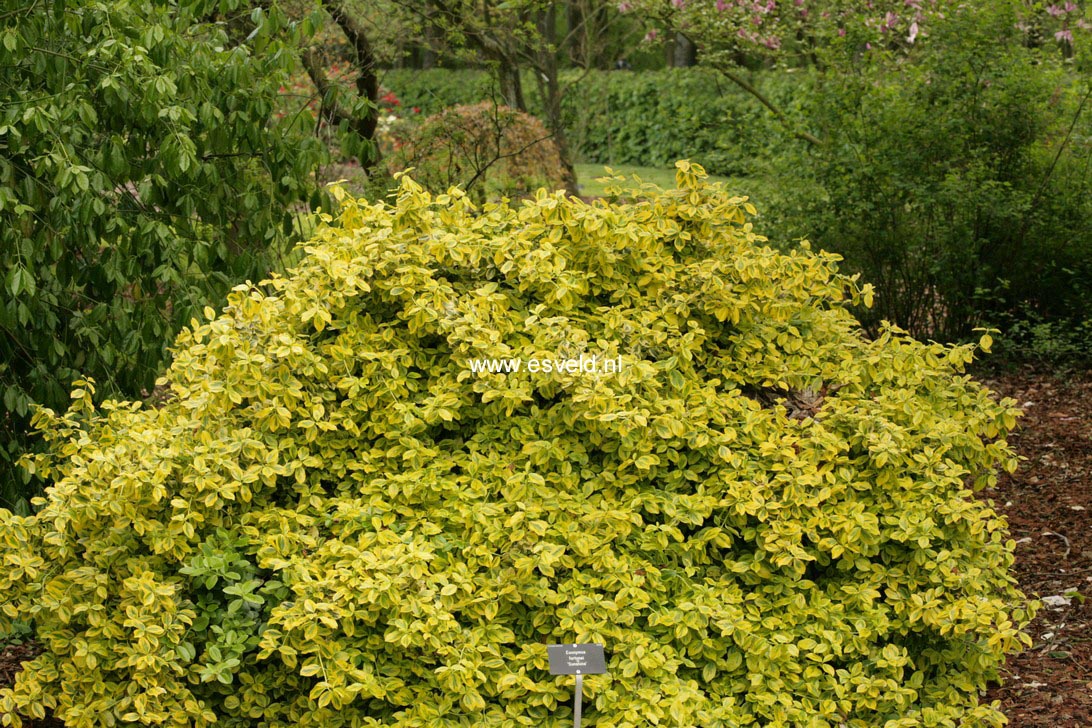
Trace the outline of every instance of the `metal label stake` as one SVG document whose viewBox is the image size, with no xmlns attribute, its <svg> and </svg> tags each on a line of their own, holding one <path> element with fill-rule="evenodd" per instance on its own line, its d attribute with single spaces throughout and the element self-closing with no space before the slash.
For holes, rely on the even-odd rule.
<svg viewBox="0 0 1092 728">
<path fill-rule="evenodd" d="M 582 696 L 583 676 L 578 671 L 576 675 L 576 680 L 574 700 L 574 728 L 580 728 L 582 719 Z"/>
<path fill-rule="evenodd" d="M 588 674 L 602 674 L 607 672 L 603 644 L 564 644 L 547 646 L 551 674 L 573 674 L 576 678 L 574 697 L 574 728 L 580 728 L 582 719 L 582 707 L 583 675 Z"/>
</svg>

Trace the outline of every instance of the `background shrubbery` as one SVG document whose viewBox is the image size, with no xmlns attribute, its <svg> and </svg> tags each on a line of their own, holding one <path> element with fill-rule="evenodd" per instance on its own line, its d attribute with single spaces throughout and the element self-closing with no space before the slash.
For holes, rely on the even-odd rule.
<svg viewBox="0 0 1092 728">
<path fill-rule="evenodd" d="M 1078 83 L 1067 67 L 1021 44 L 1015 13 L 980 8 L 958 11 L 935 29 L 927 45 L 906 58 L 877 53 L 857 59 L 848 73 L 818 76 L 806 87 L 804 113 L 825 143 L 812 146 L 786 139 L 772 159 L 776 183 L 758 193 L 770 203 L 765 229 L 786 239 L 805 237 L 845 256 L 848 268 L 861 272 L 879 291 L 875 309 L 860 315 L 873 332 L 882 320 L 894 321 L 919 336 L 951 341 L 967 338 L 975 325 L 1011 323 L 1027 316 L 1070 329 L 1089 317 L 1092 282 L 1092 106 L 1088 83 Z"/>
<path fill-rule="evenodd" d="M 660 166 L 684 156 L 703 162 L 710 171 L 735 178 L 738 188 L 766 203 L 757 227 L 778 241 L 805 238 L 846 258 L 846 267 L 878 285 L 876 308 L 858 313 L 871 333 L 888 320 L 924 339 L 966 341 L 976 326 L 1000 327 L 1006 358 L 1024 349 L 1036 360 L 1048 351 L 1070 360 L 1085 358 L 1081 329 L 1088 325 L 1092 274 L 1092 99 L 1078 59 L 1064 55 L 1042 35 L 1029 30 L 1027 11 L 1008 2 L 952 7 L 912 44 L 866 45 L 861 38 L 833 36 L 811 63 L 782 65 L 757 71 L 736 70 L 784 115 L 779 120 L 753 97 L 711 69 L 679 68 L 648 72 L 566 70 L 561 80 L 574 84 L 562 103 L 568 139 L 579 161 Z M 469 71 L 406 71 L 388 72 L 384 81 L 415 106 L 493 94 L 486 74 Z M 1066 5 L 1036 22 L 1080 12 Z M 530 92 L 528 106 L 538 114 L 540 100 Z M 1088 26 L 1074 17 L 1063 21 L 1076 28 Z"/>
<path fill-rule="evenodd" d="M 712 172 L 739 178 L 739 188 L 768 203 L 756 225 L 777 240 L 807 238 L 846 257 L 846 265 L 879 285 L 878 306 L 859 314 L 871 331 L 887 319 L 921 336 L 951 341 L 965 339 L 975 326 L 997 326 L 1008 332 L 1017 321 L 1037 322 L 1035 329 L 1019 325 L 1003 346 L 1007 353 L 1045 321 L 1068 343 L 1055 351 L 1081 351 L 1080 337 L 1068 334 L 1087 320 L 1092 295 L 1092 111 L 1084 88 L 1061 65 L 1036 61 L 1039 52 L 1019 45 L 1012 15 L 953 15 L 952 23 L 937 30 L 930 48 L 909 60 L 876 54 L 861 58 L 852 74 L 758 73 L 751 78 L 759 89 L 823 140 L 818 146 L 797 139 L 753 98 L 702 69 L 674 69 L 655 72 L 568 72 L 566 80 L 579 79 L 579 91 L 566 97 L 565 113 L 571 141 L 582 162 L 662 165 L 683 154 L 703 161 Z M 487 74 L 471 71 L 388 71 L 384 80 L 409 105 L 429 110 L 431 105 L 492 95 Z"/>
<path fill-rule="evenodd" d="M 710 69 L 682 68 L 647 72 L 611 71 L 565 71 L 561 82 L 572 85 L 563 102 L 564 123 L 578 161 L 605 164 L 627 164 L 670 167 L 678 158 L 689 158 L 704 165 L 710 173 L 724 176 L 761 174 L 767 167 L 772 144 L 781 134 L 767 112 L 748 95 Z M 488 74 L 482 71 L 433 69 L 386 71 L 382 83 L 396 93 L 405 106 L 420 108 L 423 113 L 434 113 L 448 105 L 472 103 L 497 96 Z M 755 81 L 763 90 L 789 109 L 803 100 L 798 91 L 802 74 L 756 74 Z M 528 93 L 529 112 L 542 115 L 541 100 L 532 92 Z M 528 78 L 527 88 L 535 88 Z"/>
</svg>

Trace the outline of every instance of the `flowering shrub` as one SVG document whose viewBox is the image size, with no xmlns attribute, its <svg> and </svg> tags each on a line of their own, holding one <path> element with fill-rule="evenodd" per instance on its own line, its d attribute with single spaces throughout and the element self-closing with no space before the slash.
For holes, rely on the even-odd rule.
<svg viewBox="0 0 1092 728">
<path fill-rule="evenodd" d="M 544 125 L 536 117 L 490 102 L 452 107 L 432 116 L 410 129 L 406 138 L 395 143 L 395 152 L 389 161 L 392 173 L 413 167 L 415 179 L 430 190 L 443 191 L 453 185 L 462 185 L 476 201 L 504 196 L 512 198 L 528 196 L 537 188 L 543 186 L 553 189 L 563 186 L 563 167 L 558 149 Z"/>
<path fill-rule="evenodd" d="M 420 122 L 420 107 L 414 106 L 407 109 L 402 105 L 402 101 L 394 91 L 383 88 L 379 100 L 380 108 L 376 133 L 376 138 L 382 158 L 387 158 L 398 152 L 407 137 L 412 133 L 412 129 Z"/>
<path fill-rule="evenodd" d="M 836 272 L 835 257 L 803 246 L 778 254 L 751 230 L 748 202 L 704 181 L 704 170 L 680 161 L 675 190 L 618 191 L 632 203 L 591 205 L 544 191 L 515 207 L 501 202 L 480 212 L 459 190 L 434 197 L 405 176 L 393 205 L 346 199 L 338 222 L 321 226 L 291 277 L 236 288 L 224 309 L 182 332 L 166 380 L 172 394 L 158 409 L 120 401 L 93 408 L 88 384 L 77 388 L 70 412 L 37 416 L 54 450 L 32 464 L 54 483 L 33 517 L 0 516 L 0 629 L 17 619 L 32 623 L 44 649 L 0 695 L 5 720 L 52 710 L 69 725 L 456 727 L 571 726 L 571 680 L 549 676 L 545 642 L 591 641 L 608 647 L 608 674 L 588 676 L 586 724 L 599 728 L 780 726 L 882 728 L 1001 724 L 996 709 L 979 704 L 979 690 L 1019 642 L 1029 614 L 1009 572 L 1014 547 L 997 512 L 970 494 L 1016 462 L 1004 439 L 1018 411 L 961 373 L 974 348 L 921 344 L 893 330 L 865 340 L 847 306 L 870 299 L 870 288 Z M 471 374 L 469 359 L 574 357 L 585 353 L 623 359 L 621 371 L 599 375 Z"/>
<path fill-rule="evenodd" d="M 935 24 L 968 5 L 960 0 L 857 0 L 835 3 L 824 0 L 796 0 L 781 2 L 774 0 L 672 0 L 668 4 L 658 0 L 622 0 L 617 7 L 621 13 L 640 12 L 653 26 L 645 37 L 650 42 L 658 37 L 657 26 L 682 29 L 709 54 L 723 61 L 742 51 L 766 54 L 780 51 L 783 44 L 807 43 L 813 48 L 844 44 L 854 53 L 860 50 L 909 48 Z M 1028 3 L 1022 11 L 1021 27 L 1029 33 L 1047 30 L 1064 53 L 1072 56 L 1078 42 L 1087 43 L 1092 26 L 1078 3 L 1068 2 L 1046 5 Z"/>
<path fill-rule="evenodd" d="M 394 92 L 388 90 L 379 97 L 380 109 L 387 111 L 392 111 L 401 105 L 401 102 Z"/>
</svg>

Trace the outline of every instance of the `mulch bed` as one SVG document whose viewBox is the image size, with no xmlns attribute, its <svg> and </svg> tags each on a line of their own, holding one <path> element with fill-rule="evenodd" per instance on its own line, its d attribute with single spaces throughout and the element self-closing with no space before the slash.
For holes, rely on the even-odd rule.
<svg viewBox="0 0 1092 728">
<path fill-rule="evenodd" d="M 987 701 L 999 700 L 1012 728 L 1092 728 L 1092 373 L 1062 376 L 1024 372 L 983 379 L 998 394 L 1015 398 L 1025 412 L 1017 432 L 1009 439 L 1024 460 L 1015 476 L 1004 476 L 996 489 L 983 493 L 1008 519 L 1011 535 L 1017 542 L 1016 573 L 1024 592 L 1047 601 L 1030 627 L 1034 646 L 1008 660 L 1001 685 L 992 686 L 984 696 Z M 36 654 L 34 645 L 13 645 L 0 650 L 0 685 L 10 685 L 20 663 Z M 29 728 L 52 728 L 63 725 L 56 720 L 23 722 Z"/>
<path fill-rule="evenodd" d="M 1069 376 L 1023 373 L 999 377 L 985 382 L 998 393 L 1016 399 L 1026 414 L 1010 442 L 1024 459 L 1016 475 L 1003 477 L 995 491 L 984 493 L 1008 519 L 1011 536 L 1017 543 L 1015 571 L 1023 591 L 1046 601 L 1028 630 L 1034 640 L 1032 648 L 1009 658 L 1003 676 L 1004 684 L 990 688 L 985 698 L 1000 701 L 1012 728 L 1092 728 L 1092 373 Z"/>
</svg>

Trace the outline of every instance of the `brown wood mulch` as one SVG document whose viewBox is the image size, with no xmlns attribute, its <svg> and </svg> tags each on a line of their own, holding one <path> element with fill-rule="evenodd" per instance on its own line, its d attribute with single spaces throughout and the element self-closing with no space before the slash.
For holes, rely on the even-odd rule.
<svg viewBox="0 0 1092 728">
<path fill-rule="evenodd" d="M 1010 441 L 1024 460 L 1015 476 L 1004 476 L 996 489 L 984 493 L 1008 519 L 1012 538 L 1017 542 L 1016 574 L 1025 593 L 1045 601 L 1030 629 L 1034 646 L 1008 660 L 1001 685 L 994 685 L 986 692 L 985 701 L 999 700 L 1012 728 L 1092 728 L 1092 372 L 1064 376 L 1026 372 L 983 378 L 1000 395 L 1014 397 L 1026 413 Z M 10 685 L 21 662 L 36 654 L 32 643 L 0 648 L 0 686 Z M 55 720 L 23 722 L 27 727 L 52 728 L 63 725 Z"/>
<path fill-rule="evenodd" d="M 1092 372 L 1064 375 L 1022 373 L 985 380 L 997 393 L 1017 399 L 1025 414 L 1010 442 L 1024 459 L 1015 475 L 1003 477 L 996 490 L 985 494 L 1008 519 L 1011 536 L 1017 543 L 1015 571 L 1024 592 L 1045 602 L 1028 630 L 1034 640 L 1032 647 L 1008 659 L 1001 685 L 990 687 L 986 700 L 1000 700 L 1012 728 L 1092 728 Z"/>
</svg>

